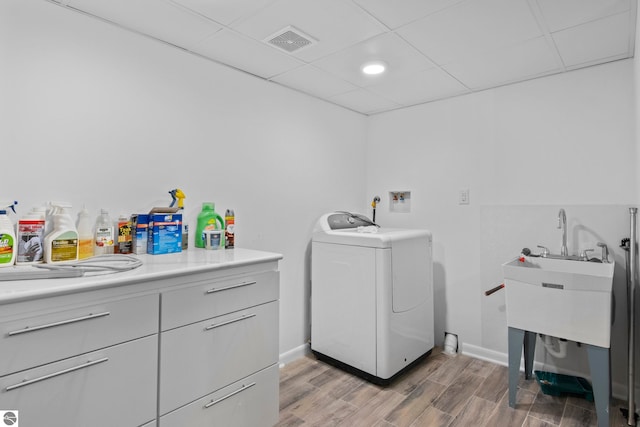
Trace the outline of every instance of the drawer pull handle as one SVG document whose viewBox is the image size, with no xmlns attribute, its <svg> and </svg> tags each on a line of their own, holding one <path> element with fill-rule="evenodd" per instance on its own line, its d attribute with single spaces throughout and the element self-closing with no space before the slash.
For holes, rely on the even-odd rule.
<svg viewBox="0 0 640 427">
<path fill-rule="evenodd" d="M 249 282 L 245 282 L 238 284 L 228 286 L 219 288 L 214 288 L 206 291 L 206 294 L 210 294 L 219 292 L 236 288 L 246 286 L 253 285 L 257 283 L 257 281 L 251 281 Z"/>
<path fill-rule="evenodd" d="M 31 380 L 27 380 L 17 384 L 6 387 L 5 391 L 9 391 L 32 384 L 38 382 L 71 372 L 92 366 L 101 363 L 108 361 L 108 357 L 107 357 L 93 361 L 90 361 L 78 366 L 73 367 L 36 378 Z"/>
<path fill-rule="evenodd" d="M 234 391 L 225 396 L 218 399 L 210 402 L 205 405 L 204 408 L 206 409 L 219 403 L 235 395 L 252 387 L 256 385 L 255 381 L 252 383 L 247 385 L 243 385 L 240 389 Z"/>
<path fill-rule="evenodd" d="M 101 313 L 91 314 L 84 316 L 72 319 L 65 320 L 48 324 L 32 327 L 27 327 L 23 329 L 15 331 L 9 332 L 7 336 L 13 336 L 21 334 L 59 326 L 78 322 L 107 316 L 110 315 L 110 312 L 103 312 Z"/>
<path fill-rule="evenodd" d="M 240 321 L 248 319 L 256 316 L 256 314 L 250 314 L 248 315 L 244 315 L 238 318 L 233 319 L 219 323 L 213 324 L 206 327 L 205 328 L 206 331 L 210 330 L 230 324 Z"/>
</svg>

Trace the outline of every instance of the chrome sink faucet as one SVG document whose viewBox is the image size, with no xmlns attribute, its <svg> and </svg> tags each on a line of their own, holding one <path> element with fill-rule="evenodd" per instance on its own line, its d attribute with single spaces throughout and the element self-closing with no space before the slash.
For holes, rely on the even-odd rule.
<svg viewBox="0 0 640 427">
<path fill-rule="evenodd" d="M 558 214 L 558 229 L 562 229 L 562 244 L 560 256 L 568 256 L 567 239 L 567 228 L 566 215 L 565 211 L 562 207 Z"/>
</svg>

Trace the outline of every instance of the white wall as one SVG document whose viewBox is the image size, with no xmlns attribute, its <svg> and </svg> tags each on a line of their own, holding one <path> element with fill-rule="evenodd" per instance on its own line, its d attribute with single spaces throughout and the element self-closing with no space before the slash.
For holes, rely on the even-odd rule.
<svg viewBox="0 0 640 427">
<path fill-rule="evenodd" d="M 168 191 L 179 186 L 186 194 L 186 215 L 192 225 L 203 201 L 215 201 L 218 211 L 235 208 L 238 246 L 282 253 L 281 272 L 281 320 L 280 351 L 285 352 L 303 345 L 309 336 L 308 295 L 309 238 L 317 217 L 332 209 L 355 209 L 363 204 L 364 172 L 365 117 L 255 78 L 44 1 L 3 0 L 0 4 L 0 132 L 3 181 L 0 199 L 19 199 L 19 213 L 50 200 L 66 200 L 74 205 L 74 216 L 84 202 L 92 213 L 105 206 L 114 216 L 121 212 L 145 212 L 154 205 L 167 205 L 170 201 Z"/>
<path fill-rule="evenodd" d="M 501 264 L 518 255 L 523 247 L 547 246 L 555 253 L 559 253 L 561 234 L 556 228 L 559 207 L 564 207 L 568 215 L 570 252 L 575 253 L 602 240 L 610 247 L 618 264 L 615 291 L 618 301 L 612 348 L 615 379 L 624 383 L 623 371 L 615 366 L 626 365 L 626 320 L 623 252 L 619 248 L 620 239 L 628 235 L 628 205 L 637 203 L 637 168 L 632 60 L 625 60 L 370 117 L 368 131 L 367 196 L 380 195 L 383 201 L 378 210 L 378 222 L 384 225 L 423 228 L 433 231 L 436 298 L 436 337 L 442 340 L 445 331 L 456 333 L 465 351 L 506 362 L 506 321 L 503 291 L 486 298 L 482 292 L 502 282 Z M 388 192 L 393 190 L 411 190 L 411 213 L 389 213 Z M 543 361 L 561 368 L 585 371 L 587 362 L 573 358 L 571 362 L 551 360 Z M 470 205 L 458 205 L 459 189 L 470 189 Z M 580 353 L 576 347 L 571 355 Z"/>
</svg>

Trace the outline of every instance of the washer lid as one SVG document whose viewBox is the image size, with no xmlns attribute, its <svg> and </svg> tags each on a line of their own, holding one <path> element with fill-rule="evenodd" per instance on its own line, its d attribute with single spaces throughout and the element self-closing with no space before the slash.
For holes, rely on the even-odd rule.
<svg viewBox="0 0 640 427">
<path fill-rule="evenodd" d="M 375 225 L 371 220 L 362 214 L 343 211 L 338 211 L 325 214 L 320 217 L 313 231 L 318 231 L 322 230 L 327 231 L 334 230 L 349 229 L 353 230 L 359 227 L 362 227 Z"/>
<path fill-rule="evenodd" d="M 379 228 L 375 227 L 362 227 L 354 229 L 345 229 L 322 231 L 314 233 L 311 241 L 338 244 L 378 248 L 391 248 L 393 241 L 398 241 L 419 238 L 426 238 L 431 241 L 431 234 L 428 230 L 410 229 L 384 228 L 383 227 Z"/>
</svg>

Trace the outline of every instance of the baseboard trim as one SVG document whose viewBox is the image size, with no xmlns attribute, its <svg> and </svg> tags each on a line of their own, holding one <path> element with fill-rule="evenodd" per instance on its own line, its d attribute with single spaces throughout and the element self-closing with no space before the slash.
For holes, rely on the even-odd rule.
<svg viewBox="0 0 640 427">
<path fill-rule="evenodd" d="M 290 350 L 279 355 L 279 362 L 280 368 L 289 363 L 303 357 L 307 356 L 311 354 L 310 343 L 306 343 Z"/>
</svg>

